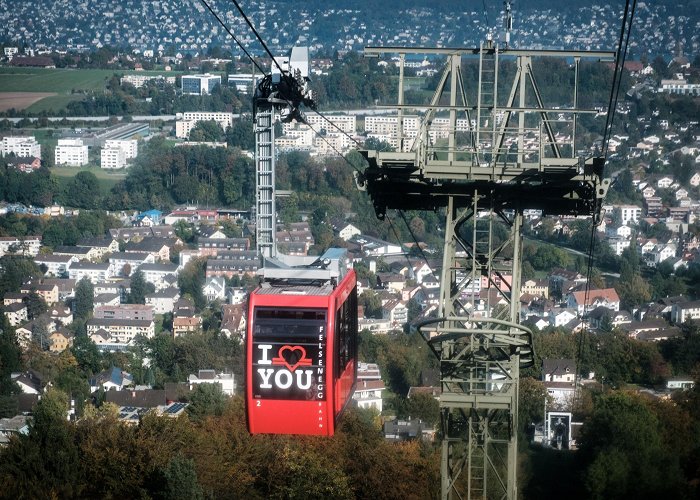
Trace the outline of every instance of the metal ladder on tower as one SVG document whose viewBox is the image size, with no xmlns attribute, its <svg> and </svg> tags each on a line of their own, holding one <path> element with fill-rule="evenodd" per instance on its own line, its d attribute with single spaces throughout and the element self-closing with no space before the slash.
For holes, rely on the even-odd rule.
<svg viewBox="0 0 700 500">
<path fill-rule="evenodd" d="M 498 46 L 491 40 L 480 44 L 479 61 L 479 77 L 477 101 L 477 149 L 479 165 L 488 167 L 493 161 L 495 153 L 496 121 L 496 115 L 495 110 L 497 103 L 498 65 Z"/>
<path fill-rule="evenodd" d="M 480 419 L 470 418 L 468 421 L 469 428 L 468 455 L 469 464 L 468 475 L 468 499 L 486 498 L 486 472 L 487 458 L 485 449 L 487 445 L 487 433 L 484 420 Z"/>
</svg>

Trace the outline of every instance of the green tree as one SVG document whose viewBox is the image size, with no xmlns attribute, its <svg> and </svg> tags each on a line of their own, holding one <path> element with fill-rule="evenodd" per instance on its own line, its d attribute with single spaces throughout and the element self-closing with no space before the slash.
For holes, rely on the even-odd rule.
<svg viewBox="0 0 700 500">
<path fill-rule="evenodd" d="M 206 299 L 203 294 L 202 288 L 205 282 L 206 259 L 202 258 L 194 258 L 188 262 L 178 276 L 178 283 L 182 296 L 189 295 L 198 309 L 202 309 L 206 304 Z"/>
<path fill-rule="evenodd" d="M 364 314 L 366 318 L 373 318 L 382 319 L 382 307 L 381 300 L 377 294 L 377 293 L 372 290 L 365 290 L 358 298 L 358 304 L 364 306 Z"/>
<path fill-rule="evenodd" d="M 34 319 L 48 310 L 48 307 L 45 301 L 36 291 L 37 290 L 32 290 L 28 296 L 24 300 L 27 307 L 27 313 L 30 320 Z"/>
<path fill-rule="evenodd" d="M 685 487 L 679 463 L 663 445 L 661 430 L 663 425 L 640 397 L 629 394 L 613 393 L 602 397 L 596 403 L 593 413 L 583 426 L 579 440 L 579 451 L 584 467 L 584 483 L 591 498 L 597 499 L 618 498 L 682 498 Z"/>
<path fill-rule="evenodd" d="M 94 305 L 94 287 L 91 281 L 87 277 L 83 277 L 76 285 L 75 292 L 75 297 L 73 307 L 75 317 L 85 319 L 89 318 L 92 313 Z"/>
<path fill-rule="evenodd" d="M 68 183 L 64 197 L 67 205 L 79 208 L 94 209 L 100 207 L 101 196 L 101 192 L 98 179 L 92 172 L 82 171 L 75 175 L 72 180 Z"/>
<path fill-rule="evenodd" d="M 205 498 L 201 487 L 197 481 L 197 475 L 194 461 L 179 454 L 171 459 L 165 468 L 161 469 L 157 472 L 158 478 L 153 497 L 157 499 L 167 500 L 171 499 L 190 500 L 188 499 L 200 500 Z"/>
<path fill-rule="evenodd" d="M 545 402 L 549 399 L 548 403 L 551 405 L 551 397 L 548 396 L 544 383 L 531 377 L 520 377 L 519 381 L 518 398 L 518 428 L 520 433 L 524 433 L 529 430 L 534 430 L 533 425 L 543 422 L 544 418 Z"/>
<path fill-rule="evenodd" d="M 195 388 L 192 392 L 189 399 L 190 403 L 187 408 L 188 415 L 195 420 L 200 420 L 209 415 L 215 415 L 219 416 L 223 413 L 226 403 L 226 397 L 223 393 L 219 384 L 211 384 L 205 383 L 203 384 L 197 384 Z"/>
<path fill-rule="evenodd" d="M 440 415 L 439 402 L 430 394 L 415 392 L 417 393 L 411 395 L 411 397 L 406 399 L 406 410 L 407 416 L 420 419 L 431 425 L 436 425 L 439 420 Z"/>
<path fill-rule="evenodd" d="M 223 137 L 223 131 L 220 125 L 216 121 L 210 120 L 205 121 L 198 121 L 192 129 L 191 129 L 189 138 L 191 141 L 204 142 L 220 142 Z"/>
<path fill-rule="evenodd" d="M 27 280 L 38 277 L 42 275 L 38 265 L 29 258 L 16 255 L 5 255 L 0 258 L 0 269 L 2 269 L 2 273 L 0 273 L 0 295 L 4 295 L 5 293 L 18 291 L 21 285 Z"/>
<path fill-rule="evenodd" d="M 129 298 L 128 302 L 134 304 L 145 304 L 145 296 L 155 291 L 155 287 L 153 284 L 146 281 L 144 274 L 139 268 L 132 274 L 131 279 Z"/>
<path fill-rule="evenodd" d="M 648 282 L 642 278 L 639 274 L 633 274 L 624 280 L 620 279 L 615 286 L 617 292 L 620 298 L 622 308 L 630 310 L 635 307 L 646 303 L 650 301 L 652 296 Z"/>
</svg>

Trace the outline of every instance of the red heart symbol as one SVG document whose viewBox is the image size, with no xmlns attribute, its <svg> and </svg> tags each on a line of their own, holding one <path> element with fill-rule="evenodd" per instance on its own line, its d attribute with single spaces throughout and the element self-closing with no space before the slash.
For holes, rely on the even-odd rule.
<svg viewBox="0 0 700 500">
<path fill-rule="evenodd" d="M 294 372 L 297 367 L 301 364 L 308 364 L 306 359 L 306 353 L 305 349 L 301 346 L 293 346 L 285 345 L 279 349 L 278 354 L 279 358 L 290 371 Z M 292 366 L 288 363 L 287 359 L 293 359 L 296 351 L 298 351 L 301 353 L 297 361 Z M 285 356 L 285 352 L 288 352 L 287 356 Z"/>
</svg>

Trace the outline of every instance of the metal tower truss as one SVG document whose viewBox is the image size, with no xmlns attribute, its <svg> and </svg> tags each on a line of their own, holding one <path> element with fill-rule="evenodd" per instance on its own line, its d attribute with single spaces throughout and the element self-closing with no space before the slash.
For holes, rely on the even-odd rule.
<svg viewBox="0 0 700 500">
<path fill-rule="evenodd" d="M 613 52 L 503 50 L 489 42 L 476 49 L 366 48 L 365 54 L 398 53 L 401 65 L 407 54 L 444 55 L 448 60 L 429 105 L 405 104 L 400 94 L 398 109 L 398 137 L 408 141 L 412 133 L 403 128 L 404 111 L 422 112 L 422 119 L 408 151 L 387 152 L 361 151 L 369 164 L 357 184 L 371 196 L 378 217 L 384 219 L 387 209 L 444 210 L 446 216 L 439 317 L 423 321 L 418 328 L 441 363 L 442 498 L 517 498 L 517 438 L 519 370 L 535 362 L 531 332 L 519 324 L 523 210 L 538 209 L 545 214 L 599 217 L 610 180 L 603 178 L 603 157 L 576 157 L 576 114 L 599 112 L 593 109 L 578 109 L 578 68 L 580 59 L 613 60 Z M 573 60 L 575 73 L 571 107 L 546 107 L 536 82 L 532 60 L 541 57 Z M 469 106 L 461 64 L 464 56 L 479 58 L 479 76 L 471 90 L 477 105 Z M 504 60 L 515 61 L 517 69 L 509 85 L 499 86 L 499 76 L 508 73 L 501 68 Z M 441 114 L 439 129 L 431 126 Z M 502 98 L 498 88 L 511 90 Z"/>
<path fill-rule="evenodd" d="M 254 108 L 255 161 L 256 175 L 256 250 L 263 259 L 277 257 L 276 240 L 276 210 L 275 165 L 276 156 L 274 126 L 277 116 L 284 122 L 295 120 L 304 122 L 301 106 L 315 108 L 309 83 L 309 56 L 308 47 L 293 47 L 288 57 L 281 57 L 273 61 L 271 73 L 263 77 L 256 86 L 253 100 Z"/>
<path fill-rule="evenodd" d="M 256 183 L 256 240 L 258 251 L 263 257 L 272 257 L 276 255 L 276 242 L 275 238 L 276 232 L 275 173 L 274 124 L 274 110 L 272 106 L 267 106 L 257 111 L 254 124 L 255 145 Z"/>
</svg>

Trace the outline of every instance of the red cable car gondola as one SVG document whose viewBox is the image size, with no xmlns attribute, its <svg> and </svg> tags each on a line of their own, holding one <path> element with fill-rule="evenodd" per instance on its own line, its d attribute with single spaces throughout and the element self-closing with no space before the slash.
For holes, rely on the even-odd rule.
<svg viewBox="0 0 700 500">
<path fill-rule="evenodd" d="M 311 266 L 269 268 L 266 263 L 263 283 L 249 296 L 246 344 L 246 395 L 248 428 L 251 433 L 333 435 L 338 417 L 350 401 L 355 388 L 357 365 L 357 293 L 355 272 L 347 269 L 344 249 L 330 249 Z"/>
</svg>

